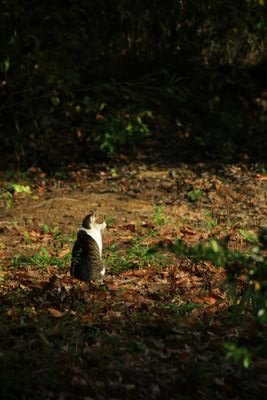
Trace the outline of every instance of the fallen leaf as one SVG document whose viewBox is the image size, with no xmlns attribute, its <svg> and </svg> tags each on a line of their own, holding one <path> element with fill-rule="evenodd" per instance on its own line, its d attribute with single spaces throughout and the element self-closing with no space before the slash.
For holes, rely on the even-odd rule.
<svg viewBox="0 0 267 400">
<path fill-rule="evenodd" d="M 87 326 L 88 327 L 92 326 L 96 323 L 95 322 L 92 316 L 90 315 L 86 315 L 81 318 L 83 325 Z"/>
<path fill-rule="evenodd" d="M 132 223 L 130 223 L 123 227 L 125 230 L 129 230 L 133 232 L 136 232 L 136 224 Z"/>
<path fill-rule="evenodd" d="M 55 318 L 60 318 L 64 316 L 64 313 L 54 308 L 49 308 L 47 309 L 50 314 Z"/>
<path fill-rule="evenodd" d="M 113 311 L 111 310 L 107 312 L 103 318 L 103 320 L 108 321 L 113 319 L 117 319 L 121 317 L 121 312 L 117 311 Z"/>
<path fill-rule="evenodd" d="M 62 250 L 61 250 L 59 254 L 59 258 L 63 258 L 68 254 L 69 254 L 70 251 L 69 248 L 67 248 Z"/>
<path fill-rule="evenodd" d="M 187 287 L 187 288 L 192 286 L 192 284 L 189 278 L 181 278 L 183 279 L 179 279 L 175 281 L 175 286 L 180 287 Z"/>
<path fill-rule="evenodd" d="M 256 177 L 256 179 L 263 181 L 267 181 L 267 175 L 263 175 L 257 174 Z"/>
<path fill-rule="evenodd" d="M 180 232 L 184 235 L 194 235 L 197 233 L 191 228 L 186 226 L 182 228 L 181 227 Z"/>
<path fill-rule="evenodd" d="M 200 304 L 205 303 L 211 305 L 215 304 L 217 301 L 217 299 L 213 297 L 209 296 L 205 296 L 207 297 L 199 297 L 193 300 L 195 301 L 195 302 Z"/>
<path fill-rule="evenodd" d="M 114 281 L 113 282 L 109 282 L 106 284 L 109 290 L 112 291 L 117 291 L 119 289 L 119 285 L 118 282 Z"/>
</svg>

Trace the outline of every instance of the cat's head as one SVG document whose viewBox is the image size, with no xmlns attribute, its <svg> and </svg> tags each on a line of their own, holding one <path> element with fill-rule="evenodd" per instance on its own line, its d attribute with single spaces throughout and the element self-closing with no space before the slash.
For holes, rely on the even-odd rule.
<svg viewBox="0 0 267 400">
<path fill-rule="evenodd" d="M 96 212 L 94 212 L 89 214 L 83 219 L 82 226 L 83 228 L 88 229 L 96 229 L 102 232 L 103 232 L 106 227 L 106 223 L 104 219 L 101 220 L 101 219 L 97 217 Z"/>
</svg>

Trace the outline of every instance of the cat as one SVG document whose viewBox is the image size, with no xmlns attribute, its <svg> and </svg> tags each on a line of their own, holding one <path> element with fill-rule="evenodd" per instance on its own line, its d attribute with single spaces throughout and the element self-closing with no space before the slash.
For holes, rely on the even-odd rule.
<svg viewBox="0 0 267 400">
<path fill-rule="evenodd" d="M 96 212 L 88 215 L 83 219 L 82 226 L 78 232 L 76 241 L 73 247 L 70 272 L 73 277 L 83 281 L 102 281 L 105 274 L 105 268 L 102 261 L 102 234 L 106 226 L 106 222 L 98 223 L 96 221 Z"/>
</svg>

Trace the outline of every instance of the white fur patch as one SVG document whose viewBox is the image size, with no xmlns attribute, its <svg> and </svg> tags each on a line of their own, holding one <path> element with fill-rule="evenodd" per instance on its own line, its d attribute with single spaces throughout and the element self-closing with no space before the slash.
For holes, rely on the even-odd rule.
<svg viewBox="0 0 267 400">
<path fill-rule="evenodd" d="M 82 231 L 86 232 L 87 235 L 93 238 L 96 242 L 99 248 L 100 257 L 102 257 L 102 236 L 101 231 L 102 233 L 106 226 L 106 224 L 105 223 L 101 224 L 94 224 L 97 226 L 93 226 L 91 229 L 87 229 L 83 227 L 80 228 L 80 231 Z M 104 272 L 105 274 L 105 271 Z"/>
</svg>

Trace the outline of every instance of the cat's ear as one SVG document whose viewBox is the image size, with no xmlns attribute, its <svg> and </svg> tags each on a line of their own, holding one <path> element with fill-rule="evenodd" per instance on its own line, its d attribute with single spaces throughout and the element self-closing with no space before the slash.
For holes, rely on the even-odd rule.
<svg viewBox="0 0 267 400">
<path fill-rule="evenodd" d="M 95 211 L 91 214 L 90 218 L 90 222 L 95 222 L 96 220 L 96 211 Z"/>
</svg>

